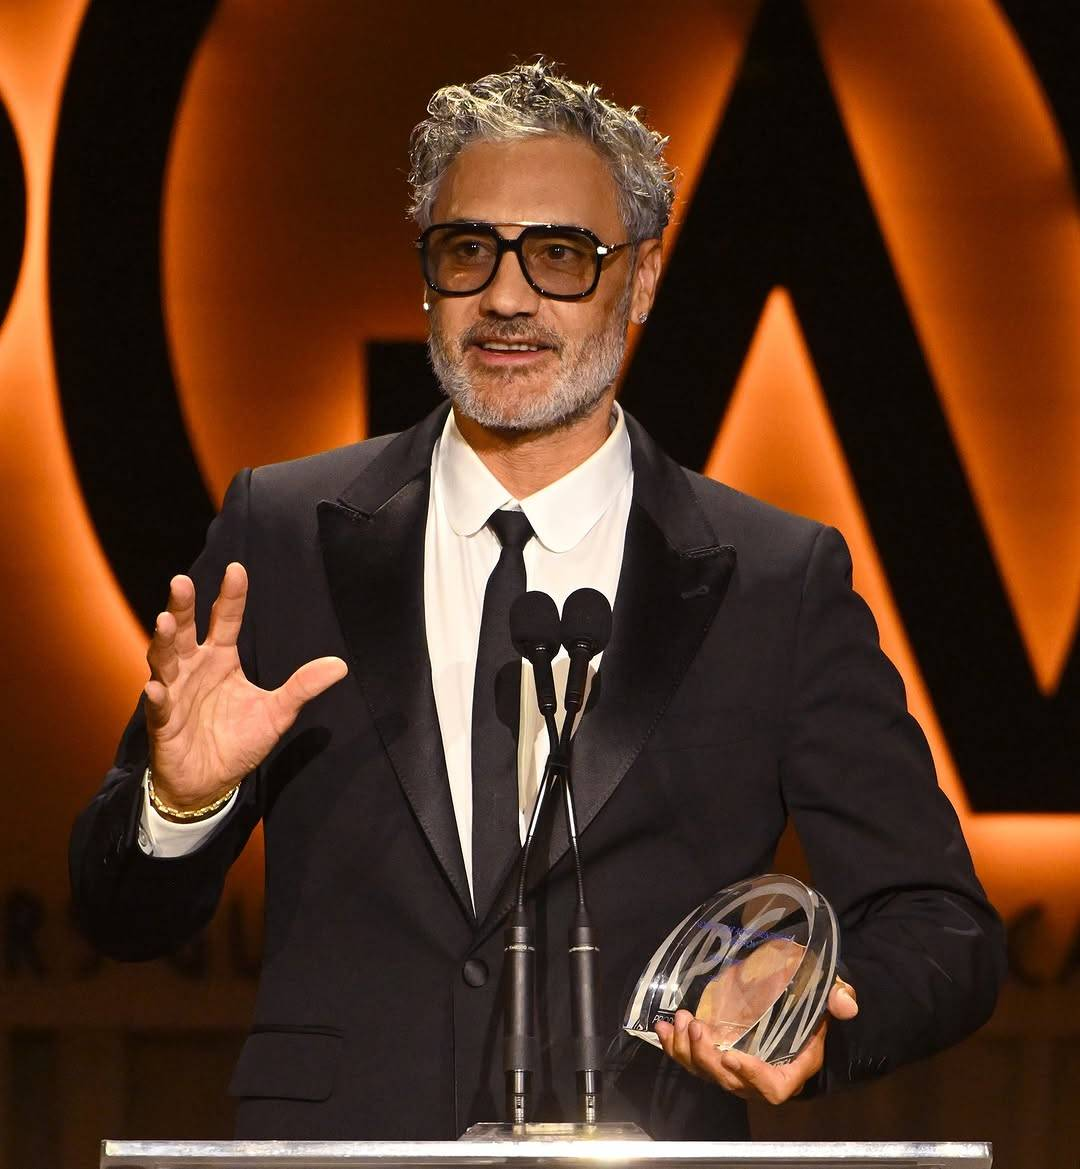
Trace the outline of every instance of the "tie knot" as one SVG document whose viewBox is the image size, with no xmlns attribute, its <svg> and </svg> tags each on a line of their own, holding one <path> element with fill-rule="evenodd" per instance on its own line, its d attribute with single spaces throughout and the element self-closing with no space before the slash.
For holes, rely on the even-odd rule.
<svg viewBox="0 0 1080 1169">
<path fill-rule="evenodd" d="M 494 531 L 502 546 L 520 551 L 534 534 L 531 524 L 523 512 L 519 511 L 496 510 L 488 520 L 488 526 Z"/>
</svg>

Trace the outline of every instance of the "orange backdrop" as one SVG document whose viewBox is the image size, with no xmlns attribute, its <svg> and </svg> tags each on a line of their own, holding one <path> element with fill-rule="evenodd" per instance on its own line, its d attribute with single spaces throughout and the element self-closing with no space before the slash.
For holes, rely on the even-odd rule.
<svg viewBox="0 0 1080 1169">
<path fill-rule="evenodd" d="M 204 480 L 216 500 L 235 469 L 352 441 L 366 434 L 362 347 L 367 340 L 423 339 L 421 295 L 404 214 L 407 135 L 434 86 L 505 66 L 515 53 L 547 52 L 621 101 L 644 103 L 652 123 L 669 132 L 685 206 L 723 110 L 756 7 L 754 0 L 688 0 L 665 13 L 662 38 L 612 0 L 518 11 L 510 30 L 499 6 L 479 4 L 470 19 L 411 0 L 390 6 L 222 0 L 191 67 L 175 126 L 163 204 L 163 302 L 183 415 Z M 1014 34 L 992 0 L 911 1 L 811 0 L 808 6 L 835 96 L 1041 688 L 1052 692 L 1076 631 L 1080 581 L 1080 220 L 1065 152 L 1044 94 Z M 0 890 L 28 886 L 57 908 L 66 900 L 66 828 L 97 782 L 144 676 L 144 639 L 97 544 L 67 451 L 51 357 L 46 278 L 49 167 L 61 87 L 86 0 L 0 0 L 0 93 L 19 135 L 28 190 L 28 242 L 14 302 L 0 329 L 0 596 L 0 642 L 4 647 L 0 730 L 7 766 Z M 769 299 L 708 463 L 708 473 L 779 504 L 838 525 L 851 543 L 858 585 L 878 616 L 886 649 L 898 664 L 992 896 L 1005 914 L 1038 899 L 1051 909 L 1045 967 L 1059 964 L 1080 905 L 1080 816 L 972 815 L 894 604 L 789 297 L 778 287 Z M 132 463 L 132 493 L 152 470 Z M 240 881 L 254 883 L 257 857 L 247 859 Z"/>
</svg>

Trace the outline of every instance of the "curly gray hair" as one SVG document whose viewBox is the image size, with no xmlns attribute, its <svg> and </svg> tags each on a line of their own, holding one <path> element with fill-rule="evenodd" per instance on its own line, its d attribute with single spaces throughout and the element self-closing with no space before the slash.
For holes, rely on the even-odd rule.
<svg viewBox="0 0 1080 1169">
<path fill-rule="evenodd" d="M 412 133 L 410 149 L 412 200 L 409 212 L 422 229 L 430 225 L 431 211 L 444 173 L 463 148 L 476 141 L 510 140 L 548 133 L 561 133 L 580 138 L 592 145 L 608 163 L 616 184 L 621 215 L 631 240 L 658 238 L 669 221 L 674 194 L 674 174 L 662 155 L 669 139 L 650 129 L 639 117 L 640 107 L 624 108 L 600 96 L 596 84 L 581 85 L 559 74 L 553 66 L 542 58 L 464 85 L 449 85 L 436 91 L 427 105 L 428 118 L 418 124 Z"/>
</svg>

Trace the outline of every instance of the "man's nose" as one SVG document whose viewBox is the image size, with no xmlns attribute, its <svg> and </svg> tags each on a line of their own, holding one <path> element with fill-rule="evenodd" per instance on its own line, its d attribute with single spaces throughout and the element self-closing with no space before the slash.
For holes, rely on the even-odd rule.
<svg viewBox="0 0 1080 1169">
<path fill-rule="evenodd" d="M 506 250 L 499 259 L 495 275 L 490 284 L 482 291 L 479 308 L 482 313 L 503 317 L 512 317 L 518 315 L 534 315 L 538 308 L 540 296 L 529 284 L 525 277 L 517 255 Z"/>
</svg>

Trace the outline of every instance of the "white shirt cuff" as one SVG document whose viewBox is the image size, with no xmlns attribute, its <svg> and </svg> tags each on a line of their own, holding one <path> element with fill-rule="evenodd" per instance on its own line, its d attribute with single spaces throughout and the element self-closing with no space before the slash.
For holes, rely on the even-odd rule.
<svg viewBox="0 0 1080 1169">
<path fill-rule="evenodd" d="M 193 852 L 208 839 L 211 834 L 228 815 L 235 804 L 237 792 L 233 793 L 226 804 L 217 812 L 205 819 L 187 823 L 176 823 L 166 819 L 155 810 L 150 801 L 145 779 L 142 785 L 142 806 L 137 836 L 139 847 L 145 854 L 161 858 L 177 858 Z"/>
</svg>

